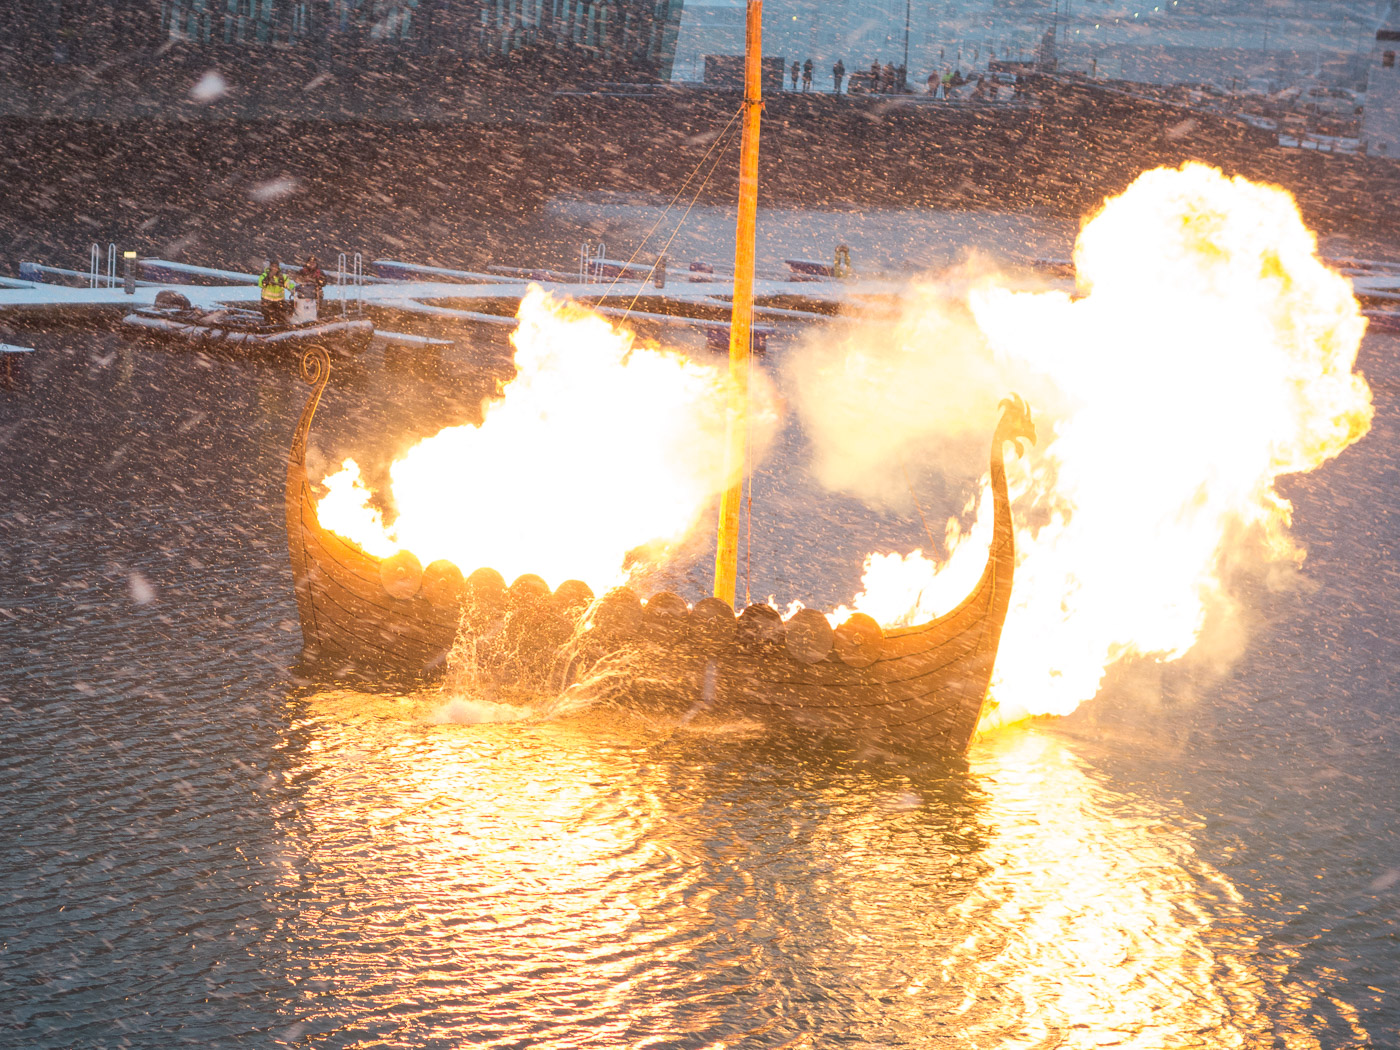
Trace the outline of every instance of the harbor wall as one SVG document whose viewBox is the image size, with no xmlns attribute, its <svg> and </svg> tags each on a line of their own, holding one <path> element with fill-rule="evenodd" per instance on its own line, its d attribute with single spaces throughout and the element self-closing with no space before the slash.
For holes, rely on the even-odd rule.
<svg viewBox="0 0 1400 1050">
<path fill-rule="evenodd" d="M 726 125 L 737 139 L 737 94 L 667 88 L 558 93 L 483 120 L 423 116 L 308 118 L 299 112 L 263 119 L 219 117 L 217 109 L 167 118 L 94 119 L 22 116 L 0 117 L 0 243 L 10 258 L 85 251 L 92 241 L 132 243 L 144 252 L 245 269 L 268 254 L 294 255 L 307 244 L 340 245 L 452 266 L 519 261 L 533 249 L 517 235 L 552 197 L 603 192 L 667 201 L 704 162 L 684 193 L 708 204 L 733 200 L 735 141 L 709 154 Z M 1309 223 L 1321 232 L 1382 241 L 1400 236 L 1400 170 L 1392 160 L 1280 149 L 1271 134 L 1229 118 L 1073 83 L 1047 81 L 1019 99 L 980 103 L 916 104 L 909 100 L 783 93 L 766 100 L 760 198 L 768 205 L 851 208 L 1043 209 L 1072 218 L 1086 214 L 1148 167 L 1197 159 L 1293 190 Z M 553 258 L 530 256 L 530 265 L 571 265 L 559 249 Z"/>
</svg>

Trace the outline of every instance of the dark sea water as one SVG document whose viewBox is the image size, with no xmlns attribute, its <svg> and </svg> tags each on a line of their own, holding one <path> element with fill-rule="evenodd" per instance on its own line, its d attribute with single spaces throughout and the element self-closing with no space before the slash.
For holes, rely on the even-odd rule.
<svg viewBox="0 0 1400 1050">
<path fill-rule="evenodd" d="M 1076 715 L 1003 731 L 978 742 L 965 762 L 791 743 L 743 726 L 688 730 L 610 708 L 554 719 L 432 686 L 414 694 L 365 692 L 302 681 L 294 670 L 300 644 L 281 518 L 284 455 L 306 389 L 288 368 L 134 349 L 103 335 L 29 334 L 38 349 L 0 399 L 0 1046 L 635 1047 L 1400 1047 L 1400 720 L 1396 550 L 1400 537 L 1400 341 L 1373 335 L 1361 353 L 1378 405 L 1374 431 L 1330 466 L 1286 483 L 1312 589 L 1245 592 L 1250 629 L 1243 655 L 1225 675 L 1176 666 L 1121 669 Z M 376 350 L 358 374 L 337 374 L 316 432 L 325 450 L 389 452 L 411 434 L 471 416 L 483 382 Z M 859 572 L 851 543 L 918 530 L 834 500 L 806 515 L 779 457 L 767 478 L 777 525 L 756 547 L 761 582 L 810 577 L 824 602 L 848 597 Z"/>
</svg>

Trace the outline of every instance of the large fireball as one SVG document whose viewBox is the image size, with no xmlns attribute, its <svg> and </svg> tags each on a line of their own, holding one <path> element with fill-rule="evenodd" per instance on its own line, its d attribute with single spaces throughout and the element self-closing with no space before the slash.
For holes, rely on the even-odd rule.
<svg viewBox="0 0 1400 1050">
<path fill-rule="evenodd" d="M 446 558 L 468 573 L 480 566 L 494 567 L 509 580 L 523 573 L 539 574 L 553 587 L 568 578 L 582 579 L 599 593 L 660 560 L 705 515 L 724 486 L 723 453 L 728 391 L 724 370 L 636 343 L 633 335 L 583 307 L 556 300 L 534 286 L 521 302 L 514 344 L 517 375 L 485 409 L 482 425 L 450 427 L 416 445 L 391 466 L 393 519 L 387 525 L 373 508 L 353 459 L 325 481 L 329 492 L 317 505 L 321 523 L 381 558 L 408 549 L 424 564 Z M 760 455 L 778 416 L 770 386 L 760 380 L 753 383 L 752 433 Z"/>
<path fill-rule="evenodd" d="M 1291 507 L 1275 488 L 1278 477 L 1319 467 L 1368 432 L 1372 413 L 1368 386 L 1353 369 L 1365 325 L 1348 282 L 1317 259 L 1315 242 L 1288 193 L 1195 164 L 1147 172 L 1083 226 L 1076 249 L 1078 293 L 1010 291 L 996 281 L 983 282 L 959 308 L 916 301 L 893 346 L 845 347 L 843 367 L 827 380 L 807 372 L 799 402 L 805 424 L 820 430 L 823 418 L 840 418 L 849 435 L 854 408 L 835 387 L 850 375 L 888 377 L 860 387 L 862 399 L 881 406 L 873 427 L 887 429 L 916 390 L 939 389 L 938 398 L 968 406 L 933 422 L 884 434 L 876 447 L 843 449 L 830 474 L 860 477 L 862 454 L 872 461 L 927 448 L 931 437 L 962 441 L 969 411 L 981 413 L 983 433 L 990 431 L 996 400 L 1008 389 L 1026 393 L 1037 411 L 1041 446 L 1008 469 L 1016 505 L 1018 569 L 991 690 L 1004 716 L 1067 712 L 1096 693 L 1109 664 L 1128 656 L 1176 659 L 1195 647 L 1212 613 L 1229 625 L 1234 610 L 1225 578 L 1232 565 L 1294 566 L 1304 555 L 1289 533 Z M 888 625 L 918 622 L 946 611 L 973 586 L 985 560 L 991 520 L 990 491 L 984 479 L 974 527 L 966 532 L 950 520 L 947 561 L 889 552 L 867 558 L 865 588 L 853 604 Z M 918 339 L 932 329 L 945 335 L 940 343 Z"/>
</svg>

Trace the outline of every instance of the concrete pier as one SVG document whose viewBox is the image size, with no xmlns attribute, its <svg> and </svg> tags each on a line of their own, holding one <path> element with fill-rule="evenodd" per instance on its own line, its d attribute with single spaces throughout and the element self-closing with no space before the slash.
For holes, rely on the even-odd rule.
<svg viewBox="0 0 1400 1050">
<path fill-rule="evenodd" d="M 732 279 L 723 275 L 695 273 L 665 289 L 634 279 L 583 281 L 561 272 L 498 267 L 487 273 L 382 259 L 371 264 L 373 272 L 358 276 L 334 272 L 323 292 L 323 313 L 356 310 L 384 317 L 403 316 L 481 326 L 497 330 L 513 327 L 516 308 L 532 284 L 588 305 L 610 319 L 662 339 L 683 333 L 700 334 L 713 346 L 727 346 Z M 94 282 L 89 272 L 30 262 L 20 263 L 22 279 L 0 278 L 0 316 L 41 317 L 71 321 L 95 320 L 114 322 L 134 308 L 153 306 L 160 291 L 177 291 L 193 305 L 205 309 L 256 304 L 260 297 L 255 274 L 155 259 L 141 259 L 135 264 L 146 279 L 137 280 L 132 294 L 102 278 Z M 759 349 L 771 339 L 791 336 L 813 326 L 847 322 L 842 310 L 868 310 L 873 303 L 895 301 L 907 279 L 833 279 L 794 274 L 791 278 L 756 282 L 757 315 L 764 321 L 754 329 Z M 781 300 L 782 305 L 764 305 L 765 299 Z"/>
</svg>

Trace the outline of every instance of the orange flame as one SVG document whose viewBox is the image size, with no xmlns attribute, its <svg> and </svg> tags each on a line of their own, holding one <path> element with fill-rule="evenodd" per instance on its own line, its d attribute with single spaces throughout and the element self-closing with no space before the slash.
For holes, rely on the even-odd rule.
<svg viewBox="0 0 1400 1050">
<path fill-rule="evenodd" d="M 1224 570 L 1238 564 L 1297 565 L 1305 554 L 1289 534 L 1291 506 L 1274 488 L 1280 475 L 1313 470 L 1365 435 L 1372 416 L 1369 387 L 1352 369 L 1365 326 L 1348 282 L 1316 258 L 1316 243 L 1287 191 L 1192 164 L 1145 173 L 1082 227 L 1075 254 L 1080 293 L 1014 292 L 989 281 L 966 297 L 977 330 L 957 350 L 983 356 L 996 388 L 960 392 L 982 406 L 1007 389 L 1022 390 L 1036 407 L 1042 444 L 1025 460 L 1007 463 L 1017 518 L 1017 575 L 992 686 L 1003 719 L 1068 711 L 1097 692 L 1109 665 L 1130 655 L 1176 660 L 1198 643 L 1209 614 L 1231 614 Z M 988 480 L 984 478 L 974 526 L 967 532 L 948 522 L 949 560 L 937 563 L 920 553 L 871 555 L 855 607 L 888 624 L 915 622 L 948 610 L 970 588 L 985 560 L 992 510 Z"/>
<path fill-rule="evenodd" d="M 325 481 L 329 491 L 317 504 L 322 524 L 381 558 L 408 549 L 425 565 L 436 559 L 449 559 L 465 572 L 488 565 L 510 579 L 527 572 L 541 575 L 552 585 L 579 577 L 600 593 L 655 564 L 696 525 L 725 486 L 723 455 L 728 380 L 724 370 L 635 342 L 634 336 L 581 306 L 556 300 L 534 285 L 519 305 L 519 326 L 512 335 L 517 375 L 485 409 L 482 425 L 449 427 L 412 448 L 391 466 L 393 522 L 387 525 L 372 506 L 353 459 Z M 770 386 L 756 375 L 752 388 L 752 437 L 760 457 L 777 421 L 776 399 Z"/>
</svg>

